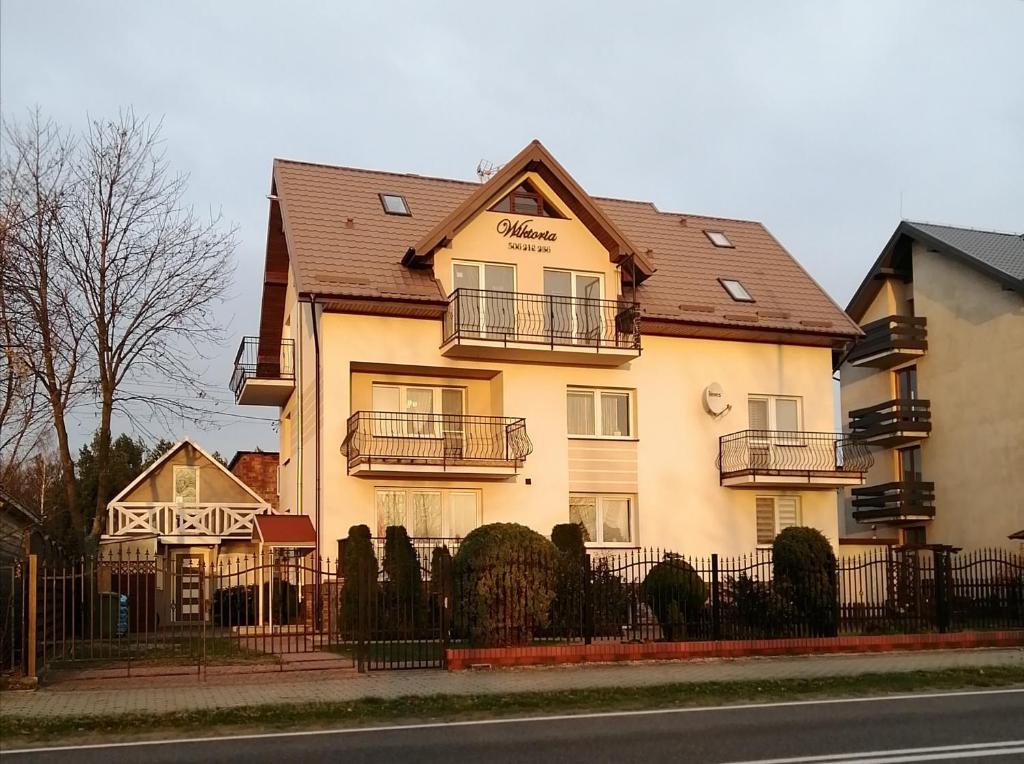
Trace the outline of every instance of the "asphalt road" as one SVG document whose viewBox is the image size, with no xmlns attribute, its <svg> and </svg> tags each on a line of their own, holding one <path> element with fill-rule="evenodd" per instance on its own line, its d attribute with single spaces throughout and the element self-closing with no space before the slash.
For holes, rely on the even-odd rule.
<svg viewBox="0 0 1024 764">
<path fill-rule="evenodd" d="M 1000 690 L 838 701 L 816 701 L 703 709 L 633 712 L 349 730 L 243 736 L 158 743 L 84 747 L 0 754 L 2 762 L 145 762 L 149 764 L 191 761 L 241 762 L 245 764 L 323 761 L 419 763 L 440 762 L 527 762 L 531 764 L 579 762 L 756 762 L 780 764 L 843 762 L 862 764 L 942 761 L 981 762 L 1024 761 L 1024 690 Z"/>
</svg>

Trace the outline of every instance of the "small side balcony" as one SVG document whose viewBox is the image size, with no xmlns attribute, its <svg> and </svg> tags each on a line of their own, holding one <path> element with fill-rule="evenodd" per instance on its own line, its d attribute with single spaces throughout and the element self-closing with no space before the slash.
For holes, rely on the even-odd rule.
<svg viewBox="0 0 1024 764">
<path fill-rule="evenodd" d="M 357 476 L 468 477 L 487 479 L 499 479 L 513 477 L 524 464 L 533 447 L 526 431 L 525 419 L 511 417 L 360 411 L 349 417 L 347 435 L 342 446 L 349 474 Z"/>
<path fill-rule="evenodd" d="M 458 289 L 450 295 L 443 325 L 442 354 L 449 357 L 500 360 L 540 361 L 598 366 L 618 366 L 640 356 L 640 312 L 637 302 L 472 289 Z"/>
<path fill-rule="evenodd" d="M 717 461 L 722 486 L 738 488 L 772 488 L 831 489 L 847 486 L 859 486 L 863 484 L 865 474 L 874 462 L 869 449 L 863 441 L 841 433 L 763 430 L 747 430 L 720 437 L 719 455 Z"/>
<path fill-rule="evenodd" d="M 156 537 L 165 543 L 218 543 L 224 540 L 251 540 L 256 516 L 267 511 L 266 504 L 232 504 L 210 503 L 187 504 L 138 502 L 119 502 L 109 505 L 104 540 L 115 541 Z"/>
<path fill-rule="evenodd" d="M 924 355 L 927 349 L 927 336 L 926 321 L 925 317 L 901 316 L 889 316 L 863 325 L 865 336 L 858 341 L 848 354 L 847 361 L 853 366 L 863 366 L 881 369 L 889 369 Z"/>
<path fill-rule="evenodd" d="M 928 437 L 932 428 L 930 406 L 930 401 L 922 399 L 895 399 L 869 407 L 849 411 L 849 429 L 853 435 L 872 445 L 883 447 L 897 446 L 923 439 Z"/>
<path fill-rule="evenodd" d="M 290 338 L 274 343 L 262 342 L 259 337 L 244 337 L 236 355 L 230 387 L 235 396 L 236 403 L 244 405 L 273 406 L 284 406 L 295 388 L 294 341 Z"/>
<path fill-rule="evenodd" d="M 919 481 L 897 481 L 878 485 L 852 489 L 853 518 L 858 522 L 865 524 L 903 525 L 914 524 L 933 519 L 935 515 L 934 500 L 934 483 Z"/>
</svg>

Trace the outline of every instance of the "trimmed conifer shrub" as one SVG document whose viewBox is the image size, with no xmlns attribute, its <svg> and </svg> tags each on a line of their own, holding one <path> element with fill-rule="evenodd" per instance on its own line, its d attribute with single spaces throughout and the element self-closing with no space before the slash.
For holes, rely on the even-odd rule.
<svg viewBox="0 0 1024 764">
<path fill-rule="evenodd" d="M 346 630 L 353 631 L 359 626 L 359 601 L 361 593 L 365 598 L 364 602 L 371 606 L 378 596 L 378 565 L 369 527 L 365 525 L 356 525 L 349 528 L 345 544 L 345 551 L 342 569 L 344 581 L 341 597 L 341 623 Z"/>
<path fill-rule="evenodd" d="M 664 639 L 670 641 L 684 638 L 686 631 L 686 623 L 694 621 L 706 602 L 708 590 L 704 581 L 689 563 L 678 557 L 669 557 L 657 564 L 648 572 L 641 585 L 641 597 L 654 613 L 660 625 Z"/>
<path fill-rule="evenodd" d="M 469 638 L 473 645 L 492 647 L 531 644 L 535 634 L 548 626 L 550 608 L 555 595 L 557 558 L 554 546 L 541 535 L 522 525 L 511 523 L 495 523 L 482 526 L 472 531 L 463 539 L 454 560 L 454 617 L 458 631 Z"/>
<path fill-rule="evenodd" d="M 381 588 L 381 626 L 387 631 L 399 636 L 408 635 L 421 625 L 425 618 L 423 582 L 419 561 L 413 544 L 404 526 L 390 526 L 385 529 L 385 540 L 382 567 L 384 578 Z"/>
<path fill-rule="evenodd" d="M 556 524 L 551 531 L 551 539 L 557 551 L 558 556 L 555 595 L 551 609 L 549 628 L 552 636 L 566 638 L 578 636 L 584 632 L 584 621 L 586 578 L 589 574 L 582 526 L 576 523 Z"/>
<path fill-rule="evenodd" d="M 838 602 L 836 560 L 831 544 L 819 530 L 807 527 L 791 527 L 785 529 L 777 535 L 773 543 L 773 568 L 776 590 L 790 603 L 795 617 L 812 636 L 834 636 L 837 632 Z"/>
</svg>

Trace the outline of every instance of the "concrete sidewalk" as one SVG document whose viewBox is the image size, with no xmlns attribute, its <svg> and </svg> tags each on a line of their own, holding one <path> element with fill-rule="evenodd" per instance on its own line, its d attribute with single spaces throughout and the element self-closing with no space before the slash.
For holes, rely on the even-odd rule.
<svg viewBox="0 0 1024 764">
<path fill-rule="evenodd" d="M 584 665 L 463 672 L 425 671 L 395 671 L 366 674 L 320 671 L 211 677 L 206 681 L 152 677 L 94 682 L 84 687 L 73 682 L 34 691 L 8 691 L 0 699 L 0 715 L 29 717 L 107 715 L 130 713 L 156 714 L 189 710 L 319 702 L 341 702 L 373 697 L 388 698 L 442 694 L 503 694 L 557 690 L 647 686 L 670 683 L 816 678 L 874 673 L 1008 666 L 1024 667 L 1024 649 L 976 649 L 964 650 L 821 656 L 728 659 L 657 663 Z"/>
</svg>

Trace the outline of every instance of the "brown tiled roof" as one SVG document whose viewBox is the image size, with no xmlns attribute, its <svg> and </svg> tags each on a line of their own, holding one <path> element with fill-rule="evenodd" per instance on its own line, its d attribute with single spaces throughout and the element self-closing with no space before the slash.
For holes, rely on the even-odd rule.
<svg viewBox="0 0 1024 764">
<path fill-rule="evenodd" d="M 859 329 L 760 223 L 662 212 L 650 203 L 594 197 L 593 201 L 655 267 L 655 273 L 636 290 L 644 319 L 725 328 L 751 328 L 846 338 L 858 335 Z M 478 183 L 394 173 L 312 164 L 278 159 L 274 164 L 275 189 L 281 205 L 289 251 L 299 292 L 335 297 L 444 303 L 446 297 L 429 269 L 408 268 L 400 263 L 406 252 L 480 187 Z M 381 192 L 404 195 L 412 216 L 385 215 L 378 196 Z M 756 301 L 752 303 L 733 302 L 717 279 L 732 278 L 741 281 Z M 724 231 L 735 248 L 716 248 L 703 233 L 704 229 Z"/>
</svg>

